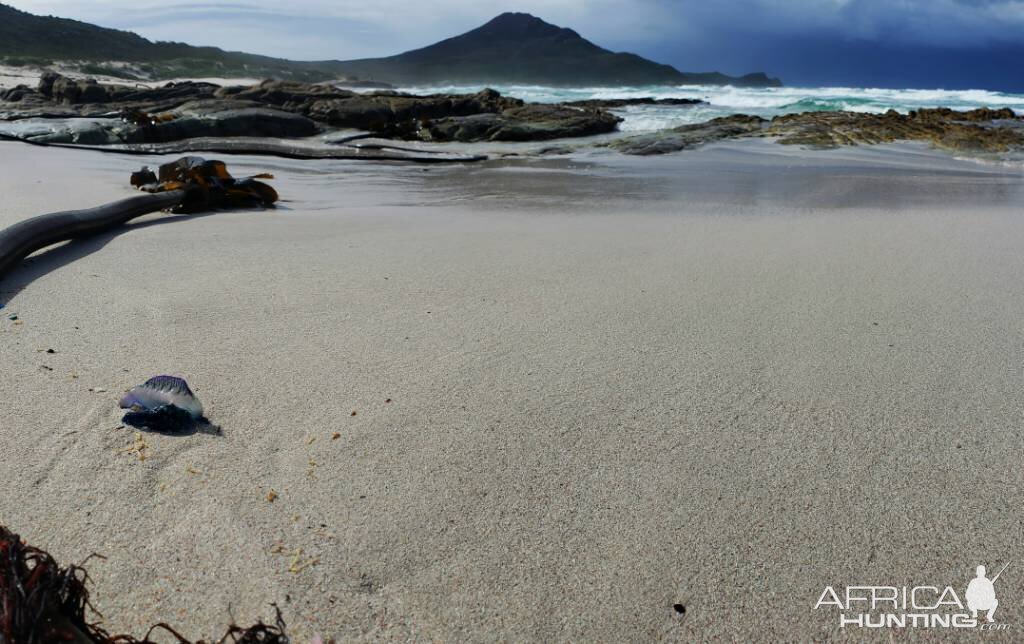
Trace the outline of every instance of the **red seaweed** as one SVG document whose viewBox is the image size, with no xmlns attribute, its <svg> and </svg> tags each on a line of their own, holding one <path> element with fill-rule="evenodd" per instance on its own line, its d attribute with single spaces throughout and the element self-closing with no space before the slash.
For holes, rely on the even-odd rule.
<svg viewBox="0 0 1024 644">
<path fill-rule="evenodd" d="M 96 623 L 87 620 L 87 612 L 103 618 L 90 601 L 89 575 L 82 566 L 92 558 L 105 558 L 95 554 L 80 565 L 60 566 L 49 553 L 39 548 L 28 545 L 16 534 L 0 524 L 0 644 L 48 644 L 56 642 L 67 642 L 73 644 L 157 644 L 149 638 L 154 632 L 162 631 L 172 636 L 181 644 L 289 644 L 285 623 L 277 606 L 274 625 L 261 622 L 246 628 L 232 624 L 220 639 L 210 642 L 204 640 L 190 641 L 168 624 L 159 623 L 151 627 L 141 640 L 128 635 L 111 635 Z"/>
</svg>

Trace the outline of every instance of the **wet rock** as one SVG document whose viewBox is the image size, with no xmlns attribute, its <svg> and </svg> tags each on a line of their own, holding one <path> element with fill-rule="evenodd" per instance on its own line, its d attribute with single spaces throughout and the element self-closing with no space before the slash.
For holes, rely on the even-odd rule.
<svg viewBox="0 0 1024 644">
<path fill-rule="evenodd" d="M 783 145 L 804 145 L 816 148 L 833 148 L 844 145 L 877 144 L 901 141 L 923 141 L 939 148 L 955 151 L 998 153 L 1024 148 L 1024 118 L 1018 116 L 1011 110 L 985 108 L 961 112 L 946 108 L 921 109 L 904 115 L 892 110 L 882 114 L 843 112 L 808 112 L 777 116 L 769 122 L 756 116 L 736 115 L 663 131 L 624 138 L 610 143 L 609 147 L 627 154 L 644 155 L 663 154 L 696 147 L 715 141 L 749 136 L 774 137 Z"/>
<path fill-rule="evenodd" d="M 104 145 L 130 143 L 160 143 L 207 137 L 212 138 L 251 137 L 290 138 L 311 136 L 319 132 L 316 123 L 302 115 L 261 107 L 257 103 L 227 102 L 223 105 L 215 101 L 187 103 L 177 110 L 145 116 L 150 122 L 143 122 L 141 115 L 135 115 L 135 122 L 110 119 L 75 124 L 27 137 L 34 142 L 52 144 Z"/>
<path fill-rule="evenodd" d="M 910 112 L 910 117 L 924 122 L 939 122 L 943 121 L 981 123 L 986 123 L 999 120 L 1016 120 L 1017 116 L 1013 110 L 1009 108 L 994 109 L 990 108 L 979 108 L 967 111 L 954 111 L 948 107 L 923 109 Z"/>
<path fill-rule="evenodd" d="M 15 87 L 7 89 L 0 89 L 0 101 L 15 103 L 22 101 L 26 97 L 32 96 L 34 92 L 31 88 L 25 85 L 19 85 Z"/>
<path fill-rule="evenodd" d="M 849 112 L 812 112 L 775 117 L 761 135 L 777 137 L 779 143 L 790 145 L 805 145 L 822 148 L 833 148 L 841 145 L 878 144 L 905 140 L 928 142 L 937 147 L 957 151 L 1003 152 L 1024 146 L 1024 131 L 1017 127 L 997 125 L 996 120 L 1022 121 L 1010 110 L 983 109 L 959 112 L 945 108 L 914 110 L 906 115 L 891 110 L 883 114 L 868 114 Z"/>
<path fill-rule="evenodd" d="M 44 74 L 36 91 L 20 92 L 16 108 L 11 100 L 0 106 L 0 118 L 22 118 L 45 114 L 66 117 L 108 117 L 121 112 L 129 123 L 101 125 L 47 133 L 37 140 L 44 142 L 90 143 L 137 142 L 163 142 L 200 137 L 306 137 L 317 131 L 314 121 L 334 127 L 355 128 L 389 138 L 468 141 L 480 140 L 511 141 L 543 140 L 603 133 L 613 130 L 620 119 L 600 109 L 529 104 L 487 88 L 475 94 L 438 94 L 419 96 L 384 90 L 361 94 L 329 85 L 270 80 L 247 87 L 219 87 L 204 83 L 171 83 L 155 89 L 74 80 L 53 73 Z"/>
<path fill-rule="evenodd" d="M 37 136 L 28 137 L 35 143 L 73 143 L 77 145 L 110 145 L 123 142 L 113 129 L 97 123 L 85 128 L 63 128 Z"/>
<path fill-rule="evenodd" d="M 485 89 L 475 94 L 459 95 L 442 94 L 418 96 L 393 92 L 356 93 L 328 86 L 274 81 L 243 89 L 219 91 L 220 96 L 272 104 L 285 110 L 298 112 L 316 121 L 333 126 L 366 130 L 387 137 L 436 141 L 527 141 L 594 134 L 612 131 L 620 120 L 604 111 L 583 110 L 551 105 L 528 105 L 519 99 L 505 97 L 493 89 Z"/>
<path fill-rule="evenodd" d="M 277 107 L 287 111 L 307 113 L 314 102 L 333 99 L 346 99 L 360 96 L 354 92 L 340 89 L 324 84 L 310 84 L 291 81 L 266 80 L 258 84 L 247 87 L 226 87 L 217 89 L 214 94 L 215 98 L 253 101 L 261 104 Z"/>
<path fill-rule="evenodd" d="M 37 90 L 40 94 L 46 97 L 52 97 L 52 88 L 57 79 L 61 78 L 61 75 L 54 72 L 45 72 L 41 75 Z"/>
<path fill-rule="evenodd" d="M 143 126 L 126 125 L 118 131 L 120 139 L 127 143 L 169 142 L 202 137 L 228 138 L 245 136 L 254 137 L 289 138 L 312 136 L 319 130 L 313 121 L 301 115 L 260 107 L 200 113 L 185 114 L 171 120 Z"/>
<path fill-rule="evenodd" d="M 487 113 L 456 117 L 450 117 L 424 122 L 417 136 L 425 141 L 457 141 L 461 142 L 482 141 L 536 141 L 595 135 L 614 131 L 621 119 L 602 110 L 585 110 L 553 105 L 530 104 L 512 108 L 498 113 Z"/>
<path fill-rule="evenodd" d="M 398 121 L 389 105 L 373 96 L 356 96 L 346 99 L 331 99 L 319 100 L 312 103 L 306 113 L 310 118 L 336 127 L 360 129 L 378 133 L 385 133 L 394 129 Z"/>
<path fill-rule="evenodd" d="M 208 83 L 190 82 L 170 83 L 154 88 L 113 84 L 101 84 L 94 80 L 75 80 L 53 72 L 46 72 L 41 78 L 36 90 L 39 97 L 60 104 L 80 106 L 100 104 L 133 104 L 132 107 L 152 111 L 161 106 L 168 108 L 186 101 L 202 98 L 212 98 L 219 86 Z"/>
<path fill-rule="evenodd" d="M 355 95 L 347 98 L 320 100 L 311 105 L 308 114 L 311 118 L 334 126 L 369 130 L 380 134 L 407 138 L 417 130 L 419 122 L 423 120 L 496 113 L 509 108 L 522 106 L 524 101 L 504 97 L 494 90 L 486 89 L 471 95 L 437 95 L 417 96 L 392 92 Z"/>
<path fill-rule="evenodd" d="M 672 153 L 701 146 L 708 143 L 752 134 L 760 131 L 767 121 L 757 116 L 741 115 L 716 118 L 704 123 L 681 126 L 676 128 L 652 133 L 628 137 L 611 142 L 608 146 L 625 154 L 646 156 Z"/>
<path fill-rule="evenodd" d="M 110 97 L 107 87 L 99 84 L 94 80 L 76 80 L 60 76 L 53 80 L 48 96 L 55 101 L 71 104 L 82 103 L 106 103 L 110 101 Z M 41 85 L 45 83 L 49 84 L 47 80 L 41 80 Z"/>
</svg>

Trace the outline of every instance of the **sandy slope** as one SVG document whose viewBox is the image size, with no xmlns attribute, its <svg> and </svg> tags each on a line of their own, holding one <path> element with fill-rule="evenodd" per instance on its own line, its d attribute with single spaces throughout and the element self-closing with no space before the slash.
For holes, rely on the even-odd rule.
<svg viewBox="0 0 1024 644">
<path fill-rule="evenodd" d="M 1001 622 L 1024 624 L 1022 377 L 1024 298 L 1024 194 L 1021 173 L 949 161 L 914 147 L 811 154 L 752 142 L 658 160 L 556 161 L 431 170 L 242 159 L 232 169 L 271 169 L 286 203 L 276 212 L 234 212 L 174 221 L 162 217 L 44 254 L 0 284 L 0 455 L 0 519 L 67 561 L 99 551 L 110 559 L 91 563 L 97 602 L 112 629 L 136 632 L 158 619 L 181 624 L 188 636 L 212 635 L 233 614 L 242 622 L 269 615 L 274 601 L 299 635 L 475 640 L 819 639 L 836 634 L 837 615 L 811 609 L 826 584 L 953 585 L 961 593 L 975 565 L 1014 562 L 998 583 Z M 138 159 L 0 144 L 0 226 L 35 213 L 118 199 Z M 117 392 L 160 372 L 184 375 L 225 435 L 146 436 L 146 460 L 125 452 L 136 439 L 118 423 Z"/>
<path fill-rule="evenodd" d="M 66 67 L 58 64 L 52 68 L 67 77 L 79 79 L 91 78 L 103 83 L 116 84 L 154 86 L 164 85 L 168 82 L 177 82 L 188 80 L 213 83 L 224 86 L 237 85 L 250 85 L 258 83 L 263 79 L 243 78 L 197 78 L 151 81 L 132 81 L 117 77 L 83 73 L 74 68 Z M 30 66 L 19 67 L 4 65 L 0 65 L 0 88 L 8 88 L 23 84 L 32 87 L 38 85 L 39 79 L 43 72 L 42 68 Z"/>
</svg>

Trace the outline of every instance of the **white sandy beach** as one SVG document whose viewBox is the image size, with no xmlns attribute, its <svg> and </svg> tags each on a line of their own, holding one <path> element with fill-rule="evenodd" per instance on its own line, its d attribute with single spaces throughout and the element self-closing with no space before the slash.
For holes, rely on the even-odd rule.
<svg viewBox="0 0 1024 644">
<path fill-rule="evenodd" d="M 907 145 L 813 153 L 751 140 L 659 159 L 580 158 L 436 168 L 225 157 L 234 175 L 270 170 L 284 201 L 276 211 L 147 217 L 121 231 L 43 252 L 0 284 L 0 455 L 0 522 L 69 563 L 100 553 L 88 566 L 107 629 L 141 635 L 148 624 L 167 620 L 189 637 L 219 635 L 232 616 L 242 624 L 272 617 L 276 602 L 299 642 L 311 637 L 469 641 L 815 640 L 871 637 L 866 631 L 839 631 L 835 611 L 812 610 L 825 585 L 951 585 L 962 591 L 977 565 L 1010 566 L 998 582 L 1000 620 L 1015 629 L 984 637 L 1012 642 L 1024 626 L 1024 469 L 1024 326 L 1024 175 L 1019 167 L 981 166 Z M 95 205 L 131 195 L 127 175 L 151 159 L 0 143 L 0 227 L 40 213 Z M 119 392 L 161 372 L 186 377 L 224 435 L 144 436 L 145 461 L 138 457 L 135 432 L 120 426 Z M 891 635 L 940 640 L 956 634 L 919 631 Z"/>
</svg>

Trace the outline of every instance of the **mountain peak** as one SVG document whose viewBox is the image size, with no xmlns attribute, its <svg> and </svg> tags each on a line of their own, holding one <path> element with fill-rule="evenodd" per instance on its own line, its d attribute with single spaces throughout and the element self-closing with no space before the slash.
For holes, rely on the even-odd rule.
<svg viewBox="0 0 1024 644">
<path fill-rule="evenodd" d="M 569 34 L 579 36 L 573 30 L 562 28 L 547 22 L 540 18 L 528 13 L 516 12 L 507 12 L 499 15 L 470 33 L 479 32 L 502 35 L 508 37 L 540 37 L 550 35 Z"/>
<path fill-rule="evenodd" d="M 760 75 L 734 78 L 715 73 L 692 74 L 631 54 L 613 52 L 594 44 L 571 29 L 553 25 L 531 14 L 518 12 L 502 13 L 478 28 L 417 50 L 383 58 L 312 63 L 300 63 L 209 48 L 198 48 L 179 43 L 152 42 L 132 33 L 103 28 L 71 20 L 26 14 L 0 2 L 0 55 L 55 60 L 136 62 L 158 70 L 156 74 L 169 78 L 194 75 L 197 68 L 214 75 L 236 70 L 268 76 L 315 80 L 345 76 L 404 84 L 536 84 L 611 87 L 653 85 L 706 84 L 777 85 L 779 81 Z"/>
<path fill-rule="evenodd" d="M 486 84 L 491 83 L 618 87 L 622 86 L 700 84 L 765 84 L 759 78 L 739 79 L 715 73 L 689 74 L 633 54 L 612 52 L 584 38 L 574 30 L 554 25 L 528 13 L 507 12 L 472 30 L 428 46 L 386 58 L 341 62 L 342 69 L 349 75 L 401 84 Z M 769 78 L 768 84 L 779 84 Z"/>
<path fill-rule="evenodd" d="M 525 12 L 504 12 L 485 24 L 490 25 L 506 25 L 529 24 L 539 24 L 537 23 L 550 24 L 537 17 Z"/>
</svg>

